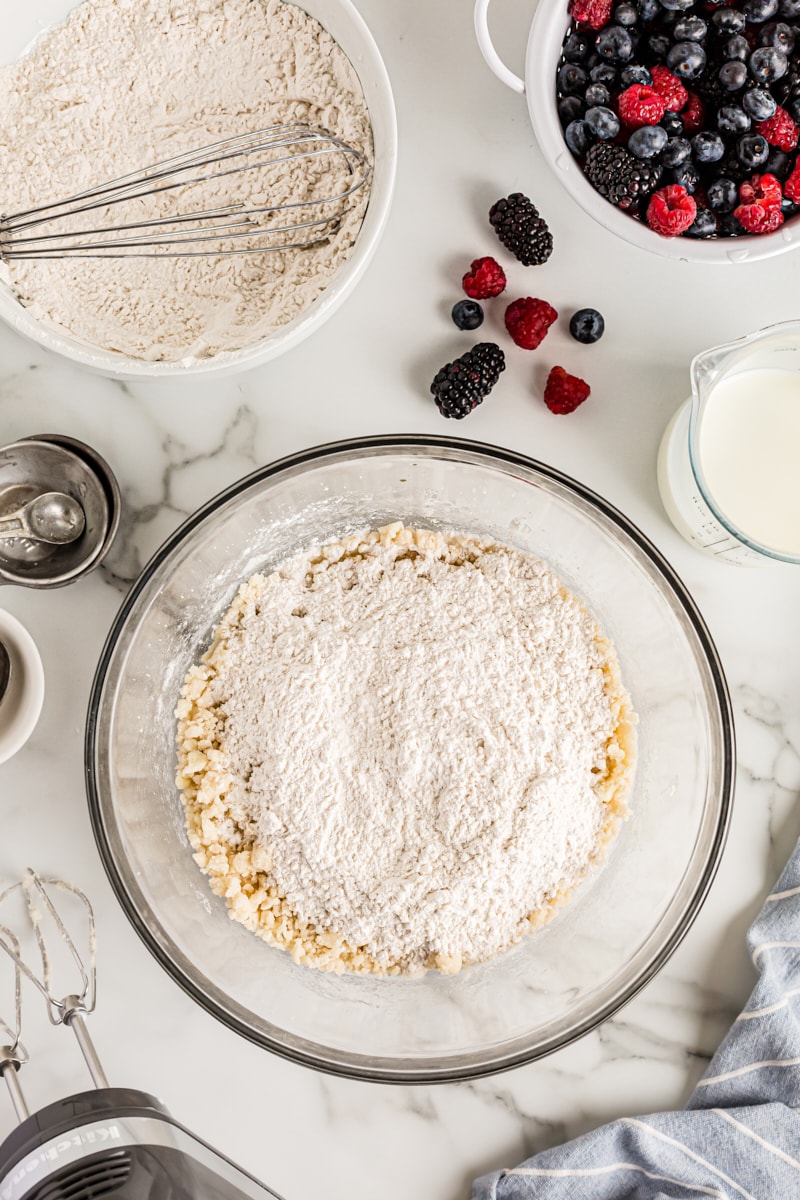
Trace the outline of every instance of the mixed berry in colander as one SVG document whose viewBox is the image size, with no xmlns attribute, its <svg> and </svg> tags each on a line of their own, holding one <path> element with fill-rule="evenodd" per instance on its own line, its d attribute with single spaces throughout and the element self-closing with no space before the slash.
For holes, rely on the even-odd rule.
<svg viewBox="0 0 800 1200">
<path fill-rule="evenodd" d="M 572 23 L 566 34 L 556 80 L 558 112 L 567 145 L 593 187 L 608 201 L 664 236 L 723 237 L 771 233 L 800 210 L 800 160 L 798 153 L 800 114 L 800 0 L 735 0 L 731 3 L 695 0 L 571 0 Z"/>
</svg>

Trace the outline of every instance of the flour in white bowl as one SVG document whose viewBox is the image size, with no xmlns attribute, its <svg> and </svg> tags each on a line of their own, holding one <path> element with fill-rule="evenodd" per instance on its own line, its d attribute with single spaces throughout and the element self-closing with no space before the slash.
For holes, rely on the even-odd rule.
<svg viewBox="0 0 800 1200">
<path fill-rule="evenodd" d="M 370 120 L 357 74 L 335 41 L 300 7 L 277 0 L 84 0 L 63 24 L 43 34 L 24 58 L 0 71 L 0 212 L 19 212 L 226 138 L 284 122 L 304 122 L 323 128 L 371 156 Z M 150 361 L 206 357 L 254 343 L 304 311 L 326 288 L 356 241 L 368 198 L 368 184 L 353 198 L 351 210 L 331 241 L 309 250 L 212 258 L 43 261 L 11 264 L 10 282 L 24 304 L 38 317 L 91 344 Z M 281 204 L 322 186 L 299 161 L 279 175 L 260 173 L 203 186 L 202 203 L 219 204 L 232 198 Z M 143 203 L 144 216 L 166 211 L 158 202 Z M 132 219 L 128 209 L 110 210 L 112 220 Z M 332 183 L 340 181 L 334 163 Z"/>
<path fill-rule="evenodd" d="M 399 525 L 288 561 L 276 573 L 249 579 L 217 629 L 212 649 L 188 677 L 178 709 L 180 770 L 190 834 L 200 864 L 239 919 L 307 964 L 335 970 L 413 973 L 431 966 L 448 972 L 495 954 L 547 919 L 603 854 L 625 811 L 634 755 L 631 704 L 619 678 L 616 656 L 589 613 L 544 563 L 507 546 L 405 529 Z"/>
</svg>

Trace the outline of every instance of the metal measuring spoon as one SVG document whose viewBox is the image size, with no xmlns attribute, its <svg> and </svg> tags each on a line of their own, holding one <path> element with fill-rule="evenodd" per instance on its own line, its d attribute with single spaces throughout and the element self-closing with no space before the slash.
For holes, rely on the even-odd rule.
<svg viewBox="0 0 800 1200">
<path fill-rule="evenodd" d="M 4 643 L 0 639 L 0 705 L 2 702 L 9 684 L 11 672 L 11 663 L 9 654 L 7 648 Z"/>
<path fill-rule="evenodd" d="M 85 514 L 80 504 L 69 495 L 59 492 L 46 492 L 36 497 L 17 510 L 0 518 L 0 539 L 27 537 L 40 542 L 55 545 L 69 544 L 80 536 L 85 526 Z"/>
</svg>

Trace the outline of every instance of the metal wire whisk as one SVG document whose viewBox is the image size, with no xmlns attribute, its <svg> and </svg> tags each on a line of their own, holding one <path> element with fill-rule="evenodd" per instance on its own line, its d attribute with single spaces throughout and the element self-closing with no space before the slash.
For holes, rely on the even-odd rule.
<svg viewBox="0 0 800 1200">
<path fill-rule="evenodd" d="M 41 964 L 38 971 L 30 965 L 21 951 L 20 940 L 7 925 L 0 924 L 0 948 L 13 962 L 16 975 L 16 1031 L 0 1022 L 0 1032 L 12 1037 L 11 1045 L 0 1049 L 0 1073 L 5 1079 L 18 1115 L 21 1119 L 28 1112 L 15 1074 L 28 1057 L 20 1041 L 21 1014 L 20 977 L 24 974 L 45 998 L 51 1024 L 65 1026 L 73 1031 L 95 1086 L 102 1089 L 109 1084 L 86 1026 L 85 1017 L 94 1010 L 96 1001 L 96 945 L 94 912 L 88 898 L 76 887 L 60 879 L 41 877 L 29 868 L 22 880 L 0 892 L 0 906 L 16 893 L 21 893 L 25 906 L 28 923 L 35 937 Z M 57 936 L 65 946 L 74 965 L 77 990 L 62 997 L 57 994 L 53 984 L 52 957 L 43 928 L 46 921 L 51 922 Z M 53 893 L 74 897 L 85 911 L 87 950 L 85 962 L 52 897 Z"/>
<path fill-rule="evenodd" d="M 324 129 L 299 123 L 274 126 L 223 140 L 94 187 L 71 197 L 14 214 L 0 216 L 0 260 L 7 262 L 23 259 L 58 259 L 66 257 L 206 257 L 227 254 L 265 252 L 306 248 L 330 239 L 351 207 L 348 201 L 370 179 L 371 167 L 364 154 Z M 93 227 L 74 229 L 57 226 L 81 214 L 254 171 L 273 171 L 302 159 L 309 163 L 327 157 L 344 165 L 346 175 L 336 194 L 299 198 L 288 203 L 248 207 L 245 201 L 112 224 L 107 214 Z M 323 210 L 303 216 L 306 209 Z"/>
</svg>

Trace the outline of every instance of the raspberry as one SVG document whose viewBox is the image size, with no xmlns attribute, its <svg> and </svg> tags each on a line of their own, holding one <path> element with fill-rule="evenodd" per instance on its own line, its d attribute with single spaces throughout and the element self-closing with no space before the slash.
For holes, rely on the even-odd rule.
<svg viewBox="0 0 800 1200">
<path fill-rule="evenodd" d="M 550 411 L 556 414 L 568 414 L 575 411 L 588 397 L 591 389 L 587 383 L 578 377 L 568 374 L 563 367 L 555 366 L 549 373 L 544 392 L 544 401 Z"/>
<path fill-rule="evenodd" d="M 646 215 L 648 225 L 661 236 L 672 237 L 684 232 L 694 223 L 697 207 L 694 199 L 681 185 L 670 185 L 654 193 L 649 202 Z"/>
<path fill-rule="evenodd" d="M 483 401 L 497 382 L 505 366 L 505 358 L 502 350 L 495 343 L 479 343 L 466 353 L 440 369 L 433 380 L 430 389 L 440 413 L 447 418 L 461 419 L 468 415 Z"/>
<path fill-rule="evenodd" d="M 756 124 L 755 128 L 756 132 L 765 138 L 769 145 L 776 147 L 787 153 L 795 149 L 798 144 L 799 133 L 797 125 L 788 112 L 783 108 L 778 106 L 773 116 Z"/>
<path fill-rule="evenodd" d="M 742 205 L 758 205 L 766 209 L 780 208 L 783 199 L 783 195 L 780 183 L 774 175 L 768 174 L 754 175 L 750 179 L 741 183 L 739 189 L 739 197 Z"/>
<path fill-rule="evenodd" d="M 771 207 L 766 208 L 758 203 L 739 205 L 734 211 L 733 215 L 744 230 L 751 234 L 761 234 L 772 233 L 783 224 L 784 216 L 780 208 Z"/>
<path fill-rule="evenodd" d="M 618 100 L 618 112 L 623 125 L 632 130 L 647 125 L 657 125 L 665 114 L 665 100 L 653 87 L 640 84 L 633 84 L 620 93 Z"/>
<path fill-rule="evenodd" d="M 572 9 L 572 14 L 576 22 L 587 25 L 597 32 L 607 24 L 611 16 L 613 0 L 573 0 Z"/>
<path fill-rule="evenodd" d="M 693 133 L 703 128 L 705 111 L 703 103 L 700 97 L 692 91 L 688 91 L 688 101 L 686 106 L 681 113 L 685 133 Z"/>
<path fill-rule="evenodd" d="M 796 204 L 800 204 L 800 160 L 797 164 L 787 179 L 784 185 L 784 194 L 787 199 Z"/>
<path fill-rule="evenodd" d="M 462 283 L 465 293 L 471 298 L 477 300 L 490 298 L 498 295 L 505 289 L 507 281 L 506 276 L 501 266 L 491 257 L 483 257 L 473 261 L 469 271 L 463 276 Z"/>
<path fill-rule="evenodd" d="M 663 98 L 665 107 L 667 111 L 678 113 L 685 108 L 689 100 L 689 93 L 678 77 L 662 65 L 655 65 L 650 68 L 652 80 L 652 88 Z"/>
<path fill-rule="evenodd" d="M 505 324 L 509 334 L 516 345 L 522 348 L 532 350 L 539 346 L 546 335 L 550 326 L 558 317 L 557 311 L 547 302 L 537 298 L 525 297 L 516 300 L 507 307 L 505 314 Z"/>
</svg>

